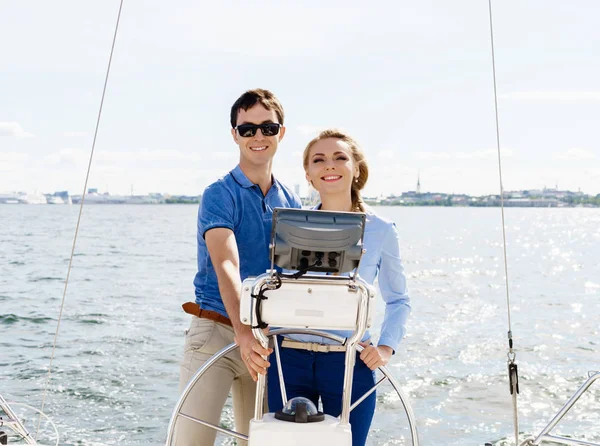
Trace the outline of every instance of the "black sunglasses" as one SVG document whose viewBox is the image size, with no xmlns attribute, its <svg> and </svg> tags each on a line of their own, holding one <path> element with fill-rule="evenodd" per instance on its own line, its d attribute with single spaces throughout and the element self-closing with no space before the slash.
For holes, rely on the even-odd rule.
<svg viewBox="0 0 600 446">
<path fill-rule="evenodd" d="M 233 128 L 238 131 L 241 137 L 254 137 L 259 127 L 263 136 L 273 136 L 278 134 L 281 126 L 281 124 L 277 123 L 266 123 L 262 124 L 243 124 Z"/>
</svg>

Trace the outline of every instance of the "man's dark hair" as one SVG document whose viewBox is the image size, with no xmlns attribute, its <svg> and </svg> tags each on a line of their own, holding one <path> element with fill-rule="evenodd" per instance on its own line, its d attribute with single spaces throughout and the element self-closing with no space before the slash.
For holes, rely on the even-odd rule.
<svg viewBox="0 0 600 446">
<path fill-rule="evenodd" d="M 275 111 L 280 125 L 284 125 L 284 112 L 280 102 L 270 90 L 260 89 L 254 89 L 245 92 L 236 100 L 231 109 L 230 119 L 232 128 L 235 128 L 237 124 L 237 119 L 240 109 L 247 110 L 257 104 L 261 104 L 265 109 Z"/>
</svg>

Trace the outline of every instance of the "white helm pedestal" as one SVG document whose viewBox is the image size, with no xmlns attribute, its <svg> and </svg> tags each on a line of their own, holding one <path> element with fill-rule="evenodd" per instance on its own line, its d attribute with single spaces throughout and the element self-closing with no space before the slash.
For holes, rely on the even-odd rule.
<svg viewBox="0 0 600 446">
<path fill-rule="evenodd" d="M 261 276 L 247 279 L 243 282 L 240 306 L 240 318 L 243 323 L 252 326 L 254 335 L 264 347 L 268 347 L 268 339 L 261 329 L 267 326 L 305 329 L 348 330 L 354 333 L 346 340 L 345 367 L 341 414 L 339 418 L 326 415 L 322 421 L 302 422 L 283 421 L 275 418 L 274 413 L 263 414 L 263 405 L 265 390 L 265 375 L 259 375 L 254 418 L 251 422 L 249 433 L 249 446 L 293 445 L 328 446 L 352 446 L 352 439 L 349 421 L 353 371 L 356 358 L 356 347 L 371 324 L 371 301 L 374 297 L 373 288 L 359 277 L 356 272 L 362 253 L 362 240 L 364 233 L 365 215 L 356 213 L 334 213 L 315 211 L 277 209 L 274 215 L 273 235 L 271 247 L 272 263 L 289 270 L 300 271 L 293 274 L 278 274 L 274 268 Z M 280 363 L 278 369 L 284 407 L 287 402 L 283 372 Z M 346 273 L 351 269 L 355 272 L 349 276 L 324 275 L 323 272 Z M 305 274 L 313 270 L 316 274 Z"/>
</svg>

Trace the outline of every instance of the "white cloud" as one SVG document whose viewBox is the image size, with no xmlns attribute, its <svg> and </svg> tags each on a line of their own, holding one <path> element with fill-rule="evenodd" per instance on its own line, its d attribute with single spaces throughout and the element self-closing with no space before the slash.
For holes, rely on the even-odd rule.
<svg viewBox="0 0 600 446">
<path fill-rule="evenodd" d="M 239 151 L 217 151 L 213 152 L 212 151 L 210 156 L 214 159 L 225 160 L 234 160 L 238 159 L 239 155 Z M 206 156 L 202 155 L 194 154 L 194 161 L 206 160 Z M 186 157 L 187 159 L 187 154 Z"/>
<path fill-rule="evenodd" d="M 26 153 L 16 152 L 0 152 L 0 163 L 4 164 L 7 163 L 16 163 L 25 161 L 28 159 L 28 155 Z"/>
<path fill-rule="evenodd" d="M 377 157 L 380 159 L 385 159 L 383 160 L 389 159 L 393 159 L 395 156 L 395 152 L 392 150 L 382 150 L 378 152 Z"/>
<path fill-rule="evenodd" d="M 488 160 L 493 159 L 497 159 L 498 155 L 497 149 L 489 149 L 487 150 L 482 150 L 470 152 L 459 152 L 456 154 L 456 158 L 461 159 L 484 159 Z M 501 148 L 501 157 L 512 157 L 514 153 L 512 149 Z"/>
<path fill-rule="evenodd" d="M 316 137 L 321 131 L 325 130 L 326 127 L 320 126 L 299 125 L 294 128 L 300 133 L 305 136 Z"/>
<path fill-rule="evenodd" d="M 135 169 L 140 163 L 144 163 L 143 169 L 159 168 L 164 166 L 167 161 L 172 167 L 193 164 L 204 165 L 214 163 L 221 165 L 224 161 L 234 166 L 239 155 L 237 151 L 214 151 L 208 155 L 196 152 L 189 153 L 176 150 L 157 150 L 141 149 L 139 150 L 129 150 L 95 151 L 92 163 L 92 172 L 111 166 L 122 169 Z M 64 148 L 43 158 L 45 164 L 51 165 L 66 164 L 81 166 L 82 170 L 89 163 L 90 149 Z"/>
<path fill-rule="evenodd" d="M 553 154 L 553 160 L 582 160 L 593 159 L 597 157 L 592 153 L 584 149 L 578 148 L 572 148 L 564 152 L 558 152 Z"/>
<path fill-rule="evenodd" d="M 180 168 L 164 168 L 152 166 L 144 169 L 132 169 L 119 166 L 103 166 L 93 171 L 88 183 L 89 187 L 98 187 L 102 193 L 106 188 L 113 195 L 130 193 L 133 185 L 134 194 L 142 194 L 152 192 L 156 192 L 176 194 L 199 194 L 210 183 L 227 173 L 228 169 L 198 169 L 186 167 Z"/>
<path fill-rule="evenodd" d="M 2 175 L 5 176 L 22 168 L 23 167 L 19 164 L 8 163 L 4 162 L 0 162 L 0 172 L 4 172 L 6 173 Z M 1 191 L 4 188 L 0 188 Z"/>
<path fill-rule="evenodd" d="M 536 101 L 539 100 L 564 101 L 600 101 L 600 92 L 510 92 L 512 93 L 500 94 L 499 97 L 501 99 L 532 100 Z"/>
<path fill-rule="evenodd" d="M 55 164 L 68 164 L 77 165 L 86 163 L 89 159 L 89 154 L 85 151 L 81 149 L 75 148 L 63 148 L 58 153 L 50 155 L 46 157 L 48 163 Z"/>
<path fill-rule="evenodd" d="M 187 163 L 192 162 L 203 162 L 219 160 L 236 160 L 239 155 L 237 151 L 213 151 L 208 155 L 200 153 L 193 153 L 183 152 L 176 150 L 155 150 L 143 149 L 135 151 L 106 151 L 98 152 L 96 156 L 98 161 L 123 163 L 124 162 L 146 162 L 183 161 Z"/>
<path fill-rule="evenodd" d="M 34 135 L 23 130 L 19 123 L 15 122 L 0 122 L 0 136 L 10 136 L 18 138 L 33 138 Z"/>
<path fill-rule="evenodd" d="M 452 158 L 450 154 L 443 152 L 436 153 L 432 152 L 417 152 L 419 153 L 415 153 L 414 157 L 418 160 L 432 160 L 430 161 L 439 160 L 445 160 L 450 159 Z"/>
<path fill-rule="evenodd" d="M 133 161 L 137 162 L 146 161 L 162 161 L 178 159 L 189 159 L 188 155 L 176 150 L 156 150 L 142 149 L 137 151 L 101 151 L 96 153 L 95 157 L 98 161 L 109 162 L 115 162 L 120 163 Z"/>
<path fill-rule="evenodd" d="M 84 137 L 89 135 L 85 132 L 72 131 L 68 131 L 63 133 L 63 136 L 68 137 Z"/>
<path fill-rule="evenodd" d="M 420 152 L 415 154 L 415 159 L 429 161 L 452 160 L 488 160 L 497 159 L 497 149 L 488 149 L 486 150 L 480 150 L 469 152 Z M 505 148 L 501 148 L 501 153 L 502 157 L 512 157 L 514 154 L 514 150 Z"/>
</svg>

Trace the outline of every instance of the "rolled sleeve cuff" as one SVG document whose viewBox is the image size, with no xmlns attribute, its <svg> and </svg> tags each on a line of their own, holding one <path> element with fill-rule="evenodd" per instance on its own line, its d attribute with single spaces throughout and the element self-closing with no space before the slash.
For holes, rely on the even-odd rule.
<svg viewBox="0 0 600 446">
<path fill-rule="evenodd" d="M 231 223 L 219 222 L 221 223 L 212 223 L 207 225 L 203 225 L 203 230 L 202 237 L 205 238 L 205 236 L 206 232 L 212 229 L 219 228 L 224 228 L 229 229 L 232 231 L 234 230 L 233 225 L 229 224 Z"/>
</svg>

